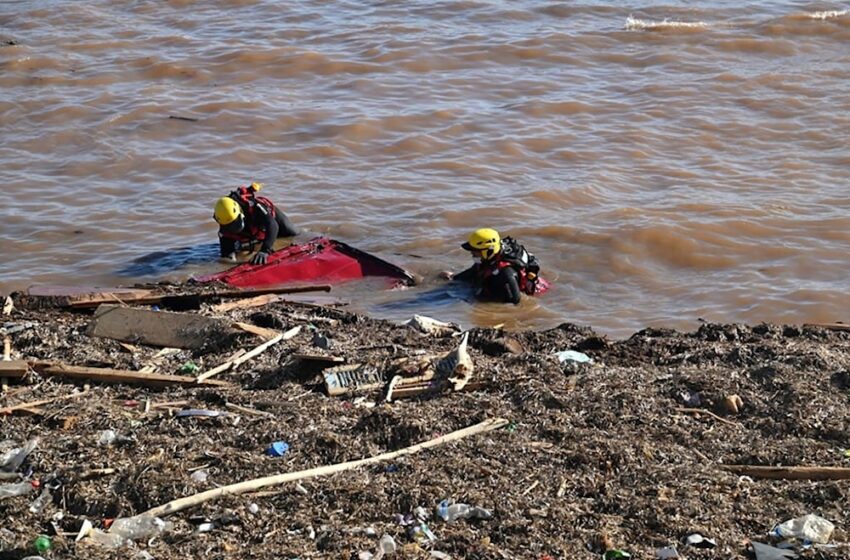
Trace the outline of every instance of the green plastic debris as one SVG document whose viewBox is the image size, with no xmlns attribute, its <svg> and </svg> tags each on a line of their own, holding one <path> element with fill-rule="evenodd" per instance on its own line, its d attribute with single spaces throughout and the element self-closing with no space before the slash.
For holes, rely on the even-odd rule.
<svg viewBox="0 0 850 560">
<path fill-rule="evenodd" d="M 505 428 L 509 433 L 514 433 L 518 430 L 518 425 L 514 422 L 510 422 Z"/>
<path fill-rule="evenodd" d="M 602 554 L 602 560 L 614 560 L 627 559 L 631 558 L 630 553 L 621 550 L 615 549 L 611 549 Z"/>
<path fill-rule="evenodd" d="M 178 372 L 182 374 L 191 374 L 197 372 L 200 368 L 196 364 L 191 361 L 188 361 L 179 368 Z"/>
</svg>

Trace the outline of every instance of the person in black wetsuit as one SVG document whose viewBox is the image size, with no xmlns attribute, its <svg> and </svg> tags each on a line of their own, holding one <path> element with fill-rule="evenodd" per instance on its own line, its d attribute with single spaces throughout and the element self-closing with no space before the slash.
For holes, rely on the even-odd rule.
<svg viewBox="0 0 850 560">
<path fill-rule="evenodd" d="M 478 261 L 471 267 L 455 275 L 444 273 L 444 277 L 454 280 L 470 282 L 475 288 L 476 297 L 487 300 L 519 304 L 522 292 L 532 296 L 537 288 L 538 275 L 540 268 L 536 258 L 511 237 L 501 238 L 498 232 L 491 228 L 482 228 L 473 232 L 466 243 L 462 244 L 462 248 L 471 252 Z"/>
<path fill-rule="evenodd" d="M 253 251 L 256 244 L 261 242 L 261 247 L 251 260 L 252 264 L 265 264 L 268 257 L 273 251 L 273 245 L 277 238 L 297 235 L 298 231 L 285 214 L 278 209 L 268 198 L 255 195 L 263 186 L 259 183 L 252 183 L 248 186 L 242 186 L 225 197 L 218 199 L 214 209 L 214 219 L 219 225 L 220 254 L 222 258 L 234 260 L 236 252 L 242 250 Z"/>
</svg>

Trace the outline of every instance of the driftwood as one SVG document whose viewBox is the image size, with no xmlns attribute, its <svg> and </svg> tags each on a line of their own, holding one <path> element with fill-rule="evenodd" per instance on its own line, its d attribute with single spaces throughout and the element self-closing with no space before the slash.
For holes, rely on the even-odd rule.
<svg viewBox="0 0 850 560">
<path fill-rule="evenodd" d="M 224 404 L 226 408 L 247 414 L 257 416 L 268 417 L 272 417 L 275 415 L 270 412 L 258 410 L 253 408 L 247 407 L 228 402 Z"/>
<path fill-rule="evenodd" d="M 674 410 L 678 412 L 698 415 L 703 414 L 707 415 L 723 423 L 733 426 L 740 427 L 740 424 L 721 417 L 714 413 L 704 409 L 696 408 L 675 408 Z"/>
<path fill-rule="evenodd" d="M 367 458 L 294 472 L 280 474 L 233 484 L 199 493 L 191 496 L 180 498 L 153 508 L 138 516 L 164 516 L 190 508 L 224 496 L 240 494 L 299 480 L 333 474 L 362 466 L 391 460 L 401 456 L 410 455 L 426 449 L 435 447 L 474 435 L 491 431 L 507 425 L 508 421 L 504 419 L 491 419 L 413 446 Z"/>
<path fill-rule="evenodd" d="M 825 480 L 850 480 L 850 468 L 838 467 L 786 466 L 788 467 L 768 466 L 733 465 L 718 465 L 723 469 L 739 475 L 748 476 L 752 478 L 773 479 L 806 480 L 820 481 Z"/>
<path fill-rule="evenodd" d="M 43 405 L 63 400 L 71 399 L 79 397 L 87 393 L 87 391 L 81 391 L 81 392 L 35 401 L 29 402 L 7 407 L 0 409 L 0 415 L 10 414 L 16 411 L 23 411 L 32 414 L 41 414 L 42 411 L 38 408 Z"/>
<path fill-rule="evenodd" d="M 241 355 L 236 355 L 224 363 L 210 370 L 199 375 L 196 379 L 197 383 L 201 383 L 213 376 L 226 371 L 237 368 L 238 366 L 260 354 L 270 347 L 281 341 L 290 339 L 297 335 L 301 330 L 301 326 L 298 326 L 278 335 L 250 351 Z"/>
<path fill-rule="evenodd" d="M 188 376 L 158 374 L 154 373 L 144 373 L 126 370 L 73 366 L 65 364 L 48 362 L 35 362 L 30 365 L 42 375 L 84 380 L 103 383 L 126 384 L 149 386 L 194 385 L 198 383 L 196 378 Z M 226 382 L 214 380 L 202 382 L 202 384 L 210 386 L 229 386 Z"/>
</svg>

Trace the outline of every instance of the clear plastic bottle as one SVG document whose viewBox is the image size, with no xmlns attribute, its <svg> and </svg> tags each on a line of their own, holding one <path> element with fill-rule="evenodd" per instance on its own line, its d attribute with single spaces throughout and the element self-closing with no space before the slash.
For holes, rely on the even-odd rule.
<svg viewBox="0 0 850 560">
<path fill-rule="evenodd" d="M 460 519 L 476 518 L 481 519 L 491 519 L 492 513 L 486 509 L 462 503 L 449 504 L 447 500 L 443 500 L 438 506 L 437 511 L 438 516 L 444 520 L 450 523 Z"/>
<path fill-rule="evenodd" d="M 42 491 L 40 495 L 33 501 L 29 508 L 30 512 L 35 513 L 39 513 L 43 510 L 46 505 L 52 501 L 52 496 L 51 492 L 49 488 L 45 487 Z"/>
<path fill-rule="evenodd" d="M 396 544 L 392 536 L 386 534 L 382 536 L 379 542 L 379 549 L 384 555 L 396 553 Z"/>
<path fill-rule="evenodd" d="M 16 471 L 38 444 L 40 439 L 37 437 L 26 442 L 23 447 L 14 449 L 3 455 L 0 459 L 0 466 L 4 472 L 12 472 Z"/>
<path fill-rule="evenodd" d="M 377 553 L 371 557 L 374 560 L 382 560 L 386 556 L 394 554 L 396 552 L 397 548 L 395 541 L 392 536 L 385 534 L 380 539 Z"/>
<path fill-rule="evenodd" d="M 35 489 L 31 481 L 24 481 L 23 482 L 0 485 L 0 500 L 11 497 L 25 495 L 30 493 Z"/>
<path fill-rule="evenodd" d="M 147 540 L 171 529 L 172 524 L 161 519 L 150 515 L 141 514 L 133 517 L 116 519 L 112 524 L 110 528 L 110 534 L 114 534 L 130 540 Z"/>
</svg>

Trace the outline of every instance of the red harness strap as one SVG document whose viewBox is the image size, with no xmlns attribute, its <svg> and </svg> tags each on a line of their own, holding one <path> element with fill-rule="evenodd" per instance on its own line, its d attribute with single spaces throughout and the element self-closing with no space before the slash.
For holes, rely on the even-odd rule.
<svg viewBox="0 0 850 560">
<path fill-rule="evenodd" d="M 222 237 L 244 242 L 263 241 L 266 237 L 266 231 L 261 226 L 263 222 L 257 219 L 257 214 L 263 211 L 269 214 L 273 220 L 276 214 L 276 210 L 272 201 L 265 197 L 256 195 L 256 191 L 251 187 L 243 186 L 227 195 L 237 202 L 242 210 L 245 217 L 245 229 L 238 233 L 223 231 L 221 233 Z M 258 206 L 263 209 L 258 211 Z"/>
</svg>

